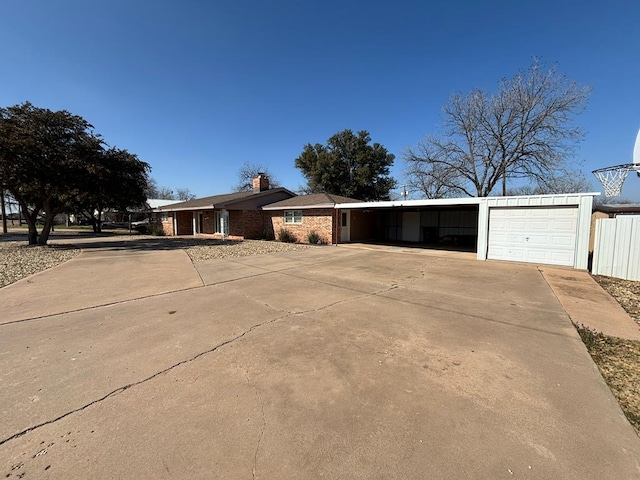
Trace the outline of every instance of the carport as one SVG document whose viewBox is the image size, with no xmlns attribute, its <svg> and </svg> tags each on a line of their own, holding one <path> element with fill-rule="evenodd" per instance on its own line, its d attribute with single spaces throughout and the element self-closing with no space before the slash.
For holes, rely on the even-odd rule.
<svg viewBox="0 0 640 480">
<path fill-rule="evenodd" d="M 476 198 L 465 198 L 452 200 L 417 200 L 398 202 L 367 202 L 364 208 L 361 203 L 357 208 L 341 208 L 341 241 L 358 242 L 370 242 L 394 244 L 412 244 L 426 248 L 444 248 L 456 250 L 476 251 L 480 200 Z"/>
<path fill-rule="evenodd" d="M 373 242 L 387 244 L 408 244 L 420 247 L 472 251 L 476 252 L 478 260 L 500 260 L 568 266 L 586 270 L 590 230 L 590 217 L 594 198 L 598 192 L 569 194 L 423 200 L 410 200 L 340 204 L 335 206 L 341 219 L 339 238 L 341 242 Z"/>
</svg>

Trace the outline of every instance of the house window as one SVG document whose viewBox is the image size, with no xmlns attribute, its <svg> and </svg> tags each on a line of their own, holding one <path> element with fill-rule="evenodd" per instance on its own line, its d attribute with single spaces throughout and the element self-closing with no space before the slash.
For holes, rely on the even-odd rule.
<svg viewBox="0 0 640 480">
<path fill-rule="evenodd" d="M 303 215 L 301 210 L 290 210 L 284 212 L 284 223 L 287 224 L 302 224 L 302 219 Z"/>
<path fill-rule="evenodd" d="M 168 222 L 169 218 L 168 217 L 168 212 L 167 214 L 166 212 L 161 214 L 161 221 L 164 222 Z"/>
</svg>

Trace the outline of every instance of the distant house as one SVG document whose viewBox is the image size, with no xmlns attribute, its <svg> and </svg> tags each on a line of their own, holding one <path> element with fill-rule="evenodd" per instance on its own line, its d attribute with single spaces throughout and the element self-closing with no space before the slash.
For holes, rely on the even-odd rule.
<svg viewBox="0 0 640 480">
<path fill-rule="evenodd" d="M 295 197 L 296 194 L 284 188 L 278 188 L 270 189 L 269 181 L 264 175 L 260 175 L 253 179 L 253 190 L 248 192 L 237 192 L 210 196 L 159 207 L 154 210 L 159 216 L 165 235 L 208 235 L 236 239 L 255 239 L 262 238 L 266 235 L 265 230 L 266 226 L 261 208 L 262 206 L 290 198 Z"/>
<path fill-rule="evenodd" d="M 268 231 L 276 236 L 283 229 L 287 229 L 301 242 L 306 243 L 310 233 L 314 232 L 318 234 L 322 243 L 338 243 L 341 239 L 341 232 L 349 227 L 347 212 L 343 214 L 334 208 L 337 203 L 357 203 L 359 200 L 341 196 L 320 193 L 297 196 L 277 202 L 265 205 L 262 208 Z"/>
</svg>

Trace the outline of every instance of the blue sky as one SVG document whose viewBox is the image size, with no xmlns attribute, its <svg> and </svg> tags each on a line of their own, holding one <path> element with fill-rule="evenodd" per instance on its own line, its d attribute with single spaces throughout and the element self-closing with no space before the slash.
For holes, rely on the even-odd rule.
<svg viewBox="0 0 640 480">
<path fill-rule="evenodd" d="M 587 132 L 577 156 L 584 171 L 632 161 L 633 144 L 640 124 L 640 3 L 636 0 L 584 1 L 391 1 L 234 0 L 224 1 L 21 0 L 3 3 L 0 19 L 0 105 L 7 106 L 26 101 L 52 110 L 66 109 L 89 120 L 110 145 L 125 148 L 153 166 L 152 175 L 161 186 L 186 187 L 200 197 L 230 191 L 243 162 L 266 164 L 284 186 L 295 189 L 305 181 L 293 164 L 306 143 L 322 143 L 342 129 L 366 130 L 398 158 L 392 172 L 402 184 L 402 151 L 439 127 L 441 108 L 450 94 L 478 88 L 494 90 L 499 80 L 529 66 L 534 55 L 557 66 L 572 79 L 593 88 L 588 107 L 576 122 Z M 640 201 L 640 178 L 629 175 L 622 196 Z M 602 190 L 594 178 L 594 188 Z"/>
</svg>

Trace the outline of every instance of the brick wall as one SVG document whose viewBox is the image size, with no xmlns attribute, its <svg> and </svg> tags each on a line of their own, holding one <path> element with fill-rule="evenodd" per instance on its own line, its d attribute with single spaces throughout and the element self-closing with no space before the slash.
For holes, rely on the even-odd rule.
<svg viewBox="0 0 640 480">
<path fill-rule="evenodd" d="M 317 210 L 303 210 L 302 224 L 284 224 L 284 211 L 261 211 L 255 210 L 229 211 L 229 238 L 240 239 L 246 238 L 251 239 L 276 238 L 281 229 L 286 228 L 295 236 L 300 243 L 308 243 L 308 234 L 314 230 L 321 238 L 323 243 L 335 243 L 340 237 L 339 221 L 341 217 L 332 209 L 321 209 Z M 179 235 L 193 235 L 192 229 L 193 215 L 191 211 L 171 212 L 166 220 L 161 223 L 166 236 Z M 196 219 L 199 223 L 198 213 L 202 213 L 203 219 L 202 225 L 204 234 L 213 235 L 215 231 L 215 214 L 213 210 L 196 213 Z M 177 220 L 177 232 L 174 232 L 174 215 Z M 335 220 L 336 229 L 332 237 L 332 224 Z"/>
<path fill-rule="evenodd" d="M 161 225 L 165 235 L 168 236 L 172 236 L 174 235 L 173 228 L 173 215 L 169 213 L 166 220 L 161 220 Z"/>
<path fill-rule="evenodd" d="M 265 237 L 265 217 L 262 211 L 255 210 L 244 210 L 240 211 L 229 211 L 230 235 L 234 236 L 243 237 L 249 239 L 260 239 Z"/>
<path fill-rule="evenodd" d="M 277 239 L 278 233 L 284 228 L 290 231 L 297 239 L 301 243 L 308 243 L 308 235 L 313 231 L 317 232 L 324 243 L 332 243 L 332 226 L 334 209 L 324 209 L 302 210 L 302 223 L 298 224 L 284 223 L 284 211 L 269 211 L 263 212 L 267 221 L 267 230 L 272 232 Z"/>
<path fill-rule="evenodd" d="M 180 211 L 173 213 L 176 215 L 177 223 L 177 235 L 193 235 L 193 216 L 191 211 Z"/>
</svg>

